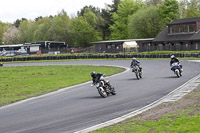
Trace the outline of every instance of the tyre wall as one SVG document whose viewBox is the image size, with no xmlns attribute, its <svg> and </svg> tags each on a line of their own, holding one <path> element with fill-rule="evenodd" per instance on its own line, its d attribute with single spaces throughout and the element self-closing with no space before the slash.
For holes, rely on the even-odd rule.
<svg viewBox="0 0 200 133">
<path fill-rule="evenodd" d="M 0 58 L 0 62 L 5 62 L 18 61 L 22 61 L 45 60 L 55 60 L 72 59 L 101 59 L 118 58 L 134 58 L 132 57 L 139 58 L 170 58 L 170 57 L 172 54 L 119 54 L 113 55 L 109 55 L 105 54 L 107 55 L 72 55 L 58 56 L 60 55 L 52 56 L 42 56 L 26 57 L 16 57 L 4 58 Z M 187 57 L 200 58 L 200 53 L 192 53 L 190 54 L 181 53 L 177 54 L 173 54 L 177 57 L 183 57 L 181 58 Z"/>
</svg>

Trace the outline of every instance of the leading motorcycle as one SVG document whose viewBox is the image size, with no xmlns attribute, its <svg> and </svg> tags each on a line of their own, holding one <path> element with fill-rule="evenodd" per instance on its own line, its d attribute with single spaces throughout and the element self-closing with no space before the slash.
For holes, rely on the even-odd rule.
<svg viewBox="0 0 200 133">
<path fill-rule="evenodd" d="M 95 85 L 101 97 L 105 98 L 108 97 L 109 94 L 116 95 L 116 91 L 115 91 L 114 87 L 112 87 L 109 81 L 105 81 L 103 78 L 103 76 L 101 76 L 99 80 L 97 80 L 94 84 L 93 82 L 92 86 Z"/>
<path fill-rule="evenodd" d="M 181 76 L 182 76 L 183 69 L 180 67 L 180 63 L 176 62 L 174 63 L 172 63 L 171 66 L 171 70 L 176 74 L 178 78 Z"/>
</svg>

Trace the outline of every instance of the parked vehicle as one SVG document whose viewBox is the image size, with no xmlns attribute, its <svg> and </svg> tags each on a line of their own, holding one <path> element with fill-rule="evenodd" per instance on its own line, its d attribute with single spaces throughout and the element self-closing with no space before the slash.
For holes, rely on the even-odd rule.
<svg viewBox="0 0 200 133">
<path fill-rule="evenodd" d="M 11 51 L 2 51 L 0 54 L 2 56 L 15 56 L 16 55 L 14 50 L 9 50 Z"/>
<path fill-rule="evenodd" d="M 137 66 L 132 66 L 132 72 L 134 72 L 136 76 L 136 77 L 139 81 L 140 78 L 142 78 L 142 72 L 140 68 L 138 67 L 140 66 L 135 65 Z"/>
<path fill-rule="evenodd" d="M 171 70 L 176 74 L 178 78 L 181 76 L 182 76 L 183 69 L 181 68 L 179 63 L 177 61 L 175 64 L 174 62 L 171 66 Z"/>
<path fill-rule="evenodd" d="M 109 94 L 116 95 L 116 93 L 114 87 L 112 87 L 109 81 L 105 81 L 103 78 L 103 76 L 101 76 L 99 80 L 92 84 L 92 86 L 95 85 L 101 97 L 105 98 L 108 97 Z"/>
</svg>

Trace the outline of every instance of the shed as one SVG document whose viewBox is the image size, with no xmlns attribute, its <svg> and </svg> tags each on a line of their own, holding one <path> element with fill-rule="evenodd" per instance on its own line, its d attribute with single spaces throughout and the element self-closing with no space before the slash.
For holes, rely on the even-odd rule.
<svg viewBox="0 0 200 133">
<path fill-rule="evenodd" d="M 124 42 L 123 44 L 123 48 L 137 48 L 138 46 L 136 41 L 132 41 L 130 42 Z"/>
</svg>

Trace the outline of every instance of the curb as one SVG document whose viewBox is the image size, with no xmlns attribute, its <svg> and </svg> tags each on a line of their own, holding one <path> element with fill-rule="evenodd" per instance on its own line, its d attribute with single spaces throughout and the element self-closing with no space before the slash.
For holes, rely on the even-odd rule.
<svg viewBox="0 0 200 133">
<path fill-rule="evenodd" d="M 131 117 L 135 116 L 144 112 L 152 108 L 153 108 L 162 103 L 169 102 L 177 101 L 178 100 L 182 98 L 182 97 L 190 92 L 196 88 L 200 83 L 200 74 L 199 74 L 182 85 L 176 89 L 165 96 L 154 102 L 140 109 L 136 110 L 132 112 L 122 116 L 106 122 L 90 127 L 79 131 L 73 132 L 76 133 L 87 133 L 91 131 L 92 131 L 112 125 L 124 120 Z"/>
</svg>

